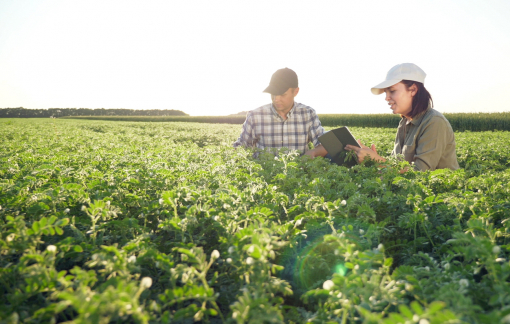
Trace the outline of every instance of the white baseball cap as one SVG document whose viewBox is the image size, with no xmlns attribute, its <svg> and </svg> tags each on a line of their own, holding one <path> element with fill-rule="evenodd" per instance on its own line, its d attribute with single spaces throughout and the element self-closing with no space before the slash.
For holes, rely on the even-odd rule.
<svg viewBox="0 0 510 324">
<path fill-rule="evenodd" d="M 426 74 L 421 68 L 416 65 L 412 63 L 403 63 L 397 65 L 390 69 L 386 76 L 386 80 L 375 86 L 371 88 L 371 92 L 376 95 L 384 93 L 384 89 L 396 84 L 403 80 L 417 81 L 418 82 L 423 83 L 426 76 Z"/>
</svg>

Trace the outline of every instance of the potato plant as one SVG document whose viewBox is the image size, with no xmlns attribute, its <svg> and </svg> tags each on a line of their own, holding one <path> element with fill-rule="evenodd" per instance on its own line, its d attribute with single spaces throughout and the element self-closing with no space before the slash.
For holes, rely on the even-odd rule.
<svg viewBox="0 0 510 324">
<path fill-rule="evenodd" d="M 510 321 L 510 165 L 509 132 L 456 132 L 457 152 L 461 169 L 398 173 L 407 163 L 392 159 L 388 168 L 380 169 L 369 162 L 349 169 L 320 158 L 310 160 L 294 152 L 264 153 L 255 158 L 249 149 L 230 147 L 239 134 L 240 125 L 185 123 L 162 123 L 45 119 L 1 119 L 0 128 L 0 323 L 421 323 L 505 323 Z M 383 156 L 391 152 L 395 129 L 351 128 L 352 132 L 367 144 L 374 143 Z"/>
</svg>

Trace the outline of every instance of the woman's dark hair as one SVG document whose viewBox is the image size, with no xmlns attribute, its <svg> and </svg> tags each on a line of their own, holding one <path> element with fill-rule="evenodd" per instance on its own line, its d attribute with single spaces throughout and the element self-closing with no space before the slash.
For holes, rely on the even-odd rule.
<svg viewBox="0 0 510 324">
<path fill-rule="evenodd" d="M 414 81 L 405 80 L 400 81 L 405 85 L 407 90 L 414 84 L 416 85 L 417 91 L 413 98 L 412 103 L 412 109 L 409 117 L 413 117 L 423 112 L 428 108 L 429 104 L 433 107 L 433 101 L 431 96 L 424 86 L 423 83 Z"/>
</svg>

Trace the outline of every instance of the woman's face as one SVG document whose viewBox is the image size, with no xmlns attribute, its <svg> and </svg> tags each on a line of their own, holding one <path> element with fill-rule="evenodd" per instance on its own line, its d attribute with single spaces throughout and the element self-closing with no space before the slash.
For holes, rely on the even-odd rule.
<svg viewBox="0 0 510 324">
<path fill-rule="evenodd" d="M 412 100 L 414 95 L 416 94 L 417 88 L 414 84 L 406 90 L 406 85 L 400 82 L 390 87 L 385 89 L 386 97 L 385 99 L 393 112 L 393 114 L 400 114 L 408 117 L 412 109 Z"/>
</svg>

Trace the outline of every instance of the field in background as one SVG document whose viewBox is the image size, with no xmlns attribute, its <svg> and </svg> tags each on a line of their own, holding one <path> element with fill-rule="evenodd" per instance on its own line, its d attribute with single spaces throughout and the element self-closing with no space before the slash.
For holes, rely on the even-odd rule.
<svg viewBox="0 0 510 324">
<path fill-rule="evenodd" d="M 375 166 L 340 167 L 320 158 L 310 161 L 293 153 L 252 157 L 251 151 L 231 146 L 241 130 L 241 125 L 182 123 L 158 123 L 49 119 L 1 119 L 0 124 L 0 320 L 9 323 L 51 323 L 62 322 L 89 323 L 285 323 L 507 323 L 510 312 L 510 147 L 510 131 L 456 132 L 459 171 L 397 172 L 407 163 L 391 162 L 392 167 L 381 169 Z M 375 143 L 382 156 L 391 151 L 395 130 L 388 128 L 351 128 L 365 143 Z"/>
<path fill-rule="evenodd" d="M 502 113 L 448 113 L 444 114 L 449 121 L 455 131 L 473 131 L 510 130 L 510 112 Z M 368 114 L 364 115 L 356 114 L 321 114 L 319 117 L 323 126 L 377 127 L 392 128 L 397 128 L 400 117 L 392 114 Z M 65 118 L 99 120 L 122 121 L 161 122 L 185 122 L 208 123 L 241 124 L 245 121 L 246 116 L 172 116 L 160 117 L 138 116 L 83 116 L 79 117 L 67 117 Z"/>
</svg>

